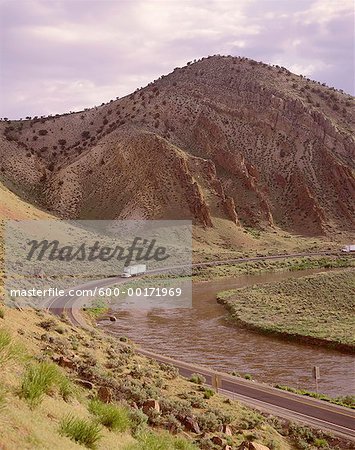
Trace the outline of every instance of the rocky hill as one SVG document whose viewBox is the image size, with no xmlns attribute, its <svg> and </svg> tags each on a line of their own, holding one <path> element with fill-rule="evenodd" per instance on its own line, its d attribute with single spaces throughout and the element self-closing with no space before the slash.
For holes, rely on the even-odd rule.
<svg viewBox="0 0 355 450">
<path fill-rule="evenodd" d="M 243 226 L 265 229 L 274 227 L 304 235 L 318 235 L 354 229 L 354 206 L 355 116 L 354 97 L 294 74 L 284 68 L 271 66 L 244 58 L 214 56 L 180 68 L 126 97 L 77 113 L 15 121 L 1 121 L 0 126 L 0 177 L 5 184 L 27 200 L 38 203 L 53 214 L 66 218 L 129 219 L 192 218 L 200 227 L 218 229 L 222 223 L 239 232 Z"/>
</svg>

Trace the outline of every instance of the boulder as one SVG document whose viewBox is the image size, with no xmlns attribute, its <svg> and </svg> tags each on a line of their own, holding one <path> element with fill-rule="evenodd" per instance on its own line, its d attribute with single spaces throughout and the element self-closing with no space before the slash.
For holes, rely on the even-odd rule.
<svg viewBox="0 0 355 450">
<path fill-rule="evenodd" d="M 153 399 L 152 399 L 145 401 L 143 404 L 143 412 L 146 414 L 150 412 L 148 411 L 154 410 L 158 412 L 159 414 L 160 410 L 160 405 L 158 401 Z"/>
<path fill-rule="evenodd" d="M 238 450 L 270 450 L 269 447 L 263 445 L 255 442 L 244 441 L 238 448 Z"/>
<path fill-rule="evenodd" d="M 222 428 L 222 432 L 227 435 L 230 436 L 232 436 L 232 431 L 229 425 L 223 425 Z"/>
<path fill-rule="evenodd" d="M 188 432 L 189 431 L 198 434 L 201 432 L 198 422 L 195 418 L 188 416 L 187 416 L 183 418 L 182 422 Z"/>
<path fill-rule="evenodd" d="M 98 390 L 97 395 L 99 399 L 100 400 L 105 403 L 110 403 L 112 400 L 112 393 L 111 389 L 105 386 L 100 386 Z"/>
<path fill-rule="evenodd" d="M 58 362 L 58 364 L 62 367 L 72 369 L 76 366 L 75 362 L 68 358 L 63 356 L 60 356 Z"/>
<path fill-rule="evenodd" d="M 75 381 L 82 386 L 90 390 L 92 390 L 94 388 L 94 384 L 91 382 L 87 380 L 81 379 L 76 379 Z"/>
<path fill-rule="evenodd" d="M 211 439 L 212 443 L 215 445 L 222 447 L 223 443 L 224 443 L 222 438 L 218 436 L 213 436 Z"/>
</svg>

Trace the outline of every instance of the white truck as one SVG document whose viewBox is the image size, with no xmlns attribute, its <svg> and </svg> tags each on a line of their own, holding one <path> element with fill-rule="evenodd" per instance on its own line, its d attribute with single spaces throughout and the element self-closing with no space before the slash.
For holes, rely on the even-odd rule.
<svg viewBox="0 0 355 450">
<path fill-rule="evenodd" d="M 137 264 L 139 265 L 135 265 L 124 267 L 121 277 L 125 278 L 144 274 L 145 273 L 147 269 L 145 264 Z"/>
<path fill-rule="evenodd" d="M 341 249 L 343 253 L 344 252 L 348 252 L 346 253 L 355 252 L 355 246 L 354 244 L 352 245 L 347 245 Z"/>
</svg>

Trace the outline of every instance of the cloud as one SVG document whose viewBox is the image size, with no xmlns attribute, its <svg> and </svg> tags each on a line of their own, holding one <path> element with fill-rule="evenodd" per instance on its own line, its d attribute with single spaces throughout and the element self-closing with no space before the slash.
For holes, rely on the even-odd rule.
<svg viewBox="0 0 355 450">
<path fill-rule="evenodd" d="M 299 0 L 295 2 L 280 0 L 257 1 L 253 0 L 187 0 L 183 1 L 143 0 L 120 1 L 100 0 L 61 0 L 49 2 L 45 0 L 6 0 L 1 3 L 0 59 L 1 67 L 0 92 L 1 116 L 15 117 L 65 112 L 91 106 L 129 93 L 190 60 L 217 53 L 247 56 L 264 62 L 283 65 L 294 71 L 354 93 L 353 78 L 353 0 Z"/>
</svg>

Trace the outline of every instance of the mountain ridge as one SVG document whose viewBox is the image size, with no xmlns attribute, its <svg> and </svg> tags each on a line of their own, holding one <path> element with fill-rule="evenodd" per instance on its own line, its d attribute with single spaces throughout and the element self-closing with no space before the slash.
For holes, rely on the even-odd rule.
<svg viewBox="0 0 355 450">
<path fill-rule="evenodd" d="M 286 68 L 274 67 L 243 58 L 217 56 L 206 58 L 178 69 L 126 97 L 78 113 L 27 120 L 0 123 L 0 139 L 1 175 L 7 185 L 19 186 L 27 197 L 62 218 L 133 219 L 189 218 L 204 228 L 219 227 L 219 219 L 234 225 L 237 230 L 245 226 L 263 229 L 277 228 L 302 235 L 321 235 L 354 229 L 354 208 L 355 188 L 354 173 L 355 147 L 354 132 L 355 113 L 353 97 L 291 73 Z"/>
</svg>

